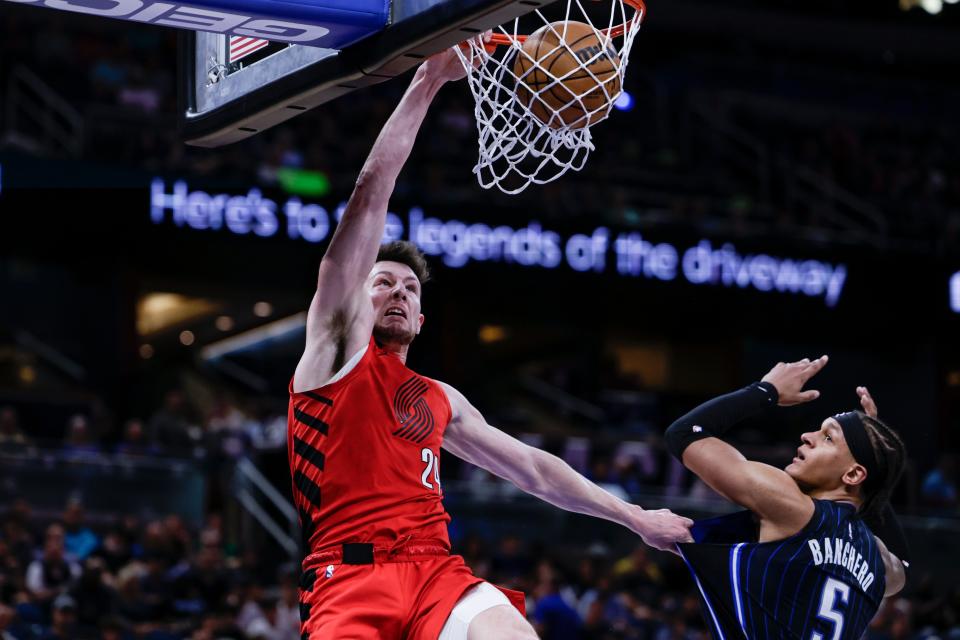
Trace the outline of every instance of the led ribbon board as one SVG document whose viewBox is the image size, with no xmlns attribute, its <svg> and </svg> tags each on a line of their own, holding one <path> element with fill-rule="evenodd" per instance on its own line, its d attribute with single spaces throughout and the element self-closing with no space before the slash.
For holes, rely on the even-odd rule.
<svg viewBox="0 0 960 640">
<path fill-rule="evenodd" d="M 696 285 L 803 296 L 820 300 L 830 309 L 839 303 L 847 281 L 848 269 L 844 263 L 832 264 L 817 259 L 780 257 L 766 253 L 742 253 L 731 242 L 715 243 L 703 238 L 694 246 L 645 240 L 638 232 L 615 232 L 600 226 L 589 232 L 564 236 L 532 220 L 521 227 L 442 219 L 428 215 L 419 207 L 411 208 L 405 219 L 396 213 L 387 212 L 383 242 L 408 239 L 429 256 L 437 257 L 449 268 L 461 268 L 470 263 L 493 262 L 555 270 L 563 264 L 577 272 L 614 273 L 624 277 L 668 282 L 677 281 Z M 246 195 L 216 194 L 191 189 L 184 180 L 176 180 L 170 189 L 162 178 L 153 179 L 150 191 L 150 219 L 154 225 L 169 225 L 194 230 L 269 237 L 285 235 L 291 239 L 317 243 L 329 240 L 346 208 L 345 201 L 331 211 L 318 204 L 305 203 L 294 196 L 281 203 L 265 197 L 258 188 L 251 188 Z"/>
<path fill-rule="evenodd" d="M 4 0 L 85 14 L 214 33 L 260 38 L 276 42 L 283 42 L 337 49 L 345 47 L 384 29 L 390 20 L 390 0 L 190 0 L 186 3 L 152 0 Z"/>
</svg>

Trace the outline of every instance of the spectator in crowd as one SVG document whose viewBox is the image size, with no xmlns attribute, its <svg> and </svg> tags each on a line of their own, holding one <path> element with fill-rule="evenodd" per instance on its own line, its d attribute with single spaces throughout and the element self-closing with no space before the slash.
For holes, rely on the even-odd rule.
<svg viewBox="0 0 960 640">
<path fill-rule="evenodd" d="M 867 640 L 907 640 L 913 637 L 912 622 L 912 613 L 909 601 L 901 596 L 885 599 L 879 611 L 870 624 L 865 636 Z"/>
<path fill-rule="evenodd" d="M 120 514 L 120 521 L 115 530 L 126 541 L 127 547 L 134 556 L 140 555 L 143 551 L 142 524 L 137 515 L 129 513 Z"/>
<path fill-rule="evenodd" d="M 149 428 L 151 441 L 159 446 L 165 451 L 179 455 L 184 455 L 190 452 L 196 442 L 198 434 L 193 433 L 194 429 L 187 417 L 186 401 L 181 391 L 171 390 L 165 396 L 163 406 L 149 419 Z"/>
<path fill-rule="evenodd" d="M 52 623 L 49 629 L 41 636 L 41 640 L 78 640 L 76 620 L 76 602 L 70 595 L 63 593 L 54 599 L 52 607 Z"/>
<path fill-rule="evenodd" d="M 123 436 L 120 442 L 115 446 L 115 451 L 118 455 L 141 456 L 150 456 L 159 454 L 160 450 L 158 446 L 150 442 L 147 438 L 143 422 L 138 418 L 134 418 L 127 421 L 124 426 Z"/>
<path fill-rule="evenodd" d="M 231 587 L 230 578 L 223 564 L 222 550 L 215 544 L 205 543 L 196 553 L 192 561 L 186 565 L 182 565 L 174 581 L 173 587 L 176 600 L 188 602 L 200 612 L 219 612 L 226 603 L 226 597 Z"/>
<path fill-rule="evenodd" d="M 560 594 L 560 582 L 555 569 L 551 563 L 543 560 L 538 567 L 538 581 L 534 591 L 535 604 L 532 613 L 535 628 L 540 636 L 558 640 L 579 640 L 582 636 L 582 621 L 576 611 Z"/>
<path fill-rule="evenodd" d="M 527 574 L 533 567 L 533 558 L 525 551 L 523 543 L 519 537 L 507 535 L 501 541 L 498 551 L 493 557 L 491 563 L 492 572 L 502 580 L 508 583 L 514 583 L 521 577 Z"/>
<path fill-rule="evenodd" d="M 254 640 L 279 640 L 280 635 L 276 625 L 277 597 L 260 597 L 256 603 L 257 615 L 245 623 L 241 622 L 239 616 L 237 622 L 238 627 L 242 628 L 247 638 Z"/>
<path fill-rule="evenodd" d="M 88 418 L 81 414 L 75 414 L 68 420 L 67 434 L 63 449 L 66 457 L 71 460 L 79 462 L 86 461 L 95 461 L 100 459 L 101 447 L 97 442 L 92 432 Z"/>
<path fill-rule="evenodd" d="M 65 549 L 67 554 L 79 561 L 83 561 L 94 551 L 99 547 L 100 543 L 99 537 L 85 524 L 85 514 L 81 503 L 76 500 L 71 500 L 66 507 L 62 519 L 65 531 Z"/>
<path fill-rule="evenodd" d="M 591 608 L 602 596 L 599 585 L 602 577 L 600 566 L 601 559 L 597 551 L 605 552 L 605 549 L 588 548 L 588 555 L 580 559 L 576 573 L 571 582 L 570 587 L 573 597 L 577 604 L 577 612 L 581 619 L 586 622 L 590 617 Z"/>
<path fill-rule="evenodd" d="M 59 524 L 52 524 L 47 527 L 44 540 L 43 551 L 41 557 L 33 561 L 27 568 L 25 586 L 36 601 L 42 605 L 49 605 L 56 596 L 67 590 L 79 576 L 81 572 L 79 565 L 66 557 L 64 544 L 65 540 L 65 532 L 63 526 Z"/>
<path fill-rule="evenodd" d="M 148 555 L 143 558 L 145 566 L 139 576 L 139 592 L 143 601 L 155 615 L 161 615 L 169 610 L 172 605 L 172 585 L 168 574 L 168 570 L 165 559 L 158 555 Z"/>
<path fill-rule="evenodd" d="M 30 444 L 29 440 L 23 432 L 19 422 L 19 418 L 18 414 L 14 408 L 9 406 L 0 407 L 0 452 L 20 452 Z"/>
<path fill-rule="evenodd" d="M 652 600 L 659 591 L 663 581 L 663 574 L 658 564 L 651 559 L 647 548 L 643 545 L 637 545 L 630 555 L 617 561 L 614 565 L 612 571 L 613 578 L 620 587 L 635 593 L 643 600 Z"/>
<path fill-rule="evenodd" d="M 298 640 L 300 629 L 299 596 L 296 569 L 287 569 L 282 571 L 279 579 L 280 587 L 280 597 L 276 605 L 276 612 L 274 626 L 276 633 L 276 640 Z"/>
<path fill-rule="evenodd" d="M 105 613 L 111 611 L 115 597 L 115 593 L 108 583 L 108 576 L 105 572 L 106 566 L 101 558 L 90 557 L 83 564 L 83 570 L 78 580 L 70 592 L 76 606 L 76 622 L 79 630 L 83 635 L 96 636 L 96 632 L 101 619 Z"/>
<path fill-rule="evenodd" d="M 159 620 L 159 613 L 144 596 L 140 587 L 142 568 L 139 564 L 131 563 L 123 568 L 116 576 L 116 595 L 112 609 L 123 622 L 135 629 L 143 630 L 152 626 L 154 622 Z"/>
<path fill-rule="evenodd" d="M 235 624 L 236 613 L 230 606 L 222 605 L 203 617 L 199 626 L 190 637 L 191 640 L 219 640 L 223 638 L 244 638 L 244 633 Z"/>
<path fill-rule="evenodd" d="M 12 634 L 10 629 L 15 618 L 15 610 L 12 608 L 4 604 L 0 604 L 0 640 L 20 640 Z"/>
<path fill-rule="evenodd" d="M 96 553 L 103 561 L 108 572 L 114 575 L 124 566 L 128 563 L 131 558 L 130 547 L 127 538 L 115 526 L 104 535 L 102 544 Z"/>
<path fill-rule="evenodd" d="M 208 418 L 207 423 L 206 435 L 208 452 L 216 457 L 228 460 L 235 460 L 246 454 L 252 447 L 254 434 L 256 430 L 254 423 L 236 406 L 225 400 L 219 400 L 215 404 Z"/>
<path fill-rule="evenodd" d="M 162 521 L 162 534 L 167 540 L 173 556 L 178 557 L 188 557 L 194 545 L 191 533 L 182 517 L 177 514 L 167 514 Z M 205 545 L 209 544 L 213 546 L 218 547 L 222 545 L 222 534 L 211 541 L 208 537 L 207 529 L 200 533 L 201 543 Z"/>
<path fill-rule="evenodd" d="M 921 496 L 924 503 L 929 506 L 951 509 L 958 507 L 958 496 L 956 480 L 956 457 L 949 454 L 944 454 L 940 458 L 936 466 L 924 477 L 921 488 Z"/>
<path fill-rule="evenodd" d="M 113 616 L 104 618 L 100 625 L 100 640 L 126 640 L 131 637 L 125 633 L 125 628 L 119 619 Z"/>
<path fill-rule="evenodd" d="M 689 611 L 684 606 L 684 602 L 679 602 L 677 598 L 669 597 L 664 604 L 662 611 L 663 622 L 652 635 L 653 640 L 703 640 L 707 637 L 699 630 L 696 622 L 691 627 Z"/>
<path fill-rule="evenodd" d="M 20 567 L 26 568 L 34 558 L 34 550 L 36 542 L 34 533 L 32 528 L 31 511 L 29 504 L 24 499 L 16 499 L 12 504 L 3 521 L 2 536 L 6 541 L 10 553 Z"/>
<path fill-rule="evenodd" d="M 10 601 L 14 595 L 22 588 L 20 577 L 22 573 L 22 568 L 14 555 L 10 553 L 9 547 L 5 539 L 0 538 L 0 602 Z"/>
<path fill-rule="evenodd" d="M 238 581 L 237 593 L 240 604 L 235 623 L 242 629 L 247 629 L 259 619 L 266 618 L 268 605 L 276 605 L 265 595 L 263 585 L 249 576 L 245 576 Z M 270 628 L 273 628 L 271 623 Z"/>
</svg>

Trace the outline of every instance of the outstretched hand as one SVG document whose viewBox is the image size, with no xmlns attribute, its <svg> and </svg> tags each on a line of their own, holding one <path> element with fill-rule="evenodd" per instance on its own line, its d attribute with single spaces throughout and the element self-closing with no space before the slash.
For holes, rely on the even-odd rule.
<svg viewBox="0 0 960 640">
<path fill-rule="evenodd" d="M 828 356 L 824 355 L 814 360 L 805 359 L 790 363 L 779 363 L 763 377 L 762 381 L 770 383 L 776 388 L 779 395 L 778 405 L 783 406 L 789 406 L 804 403 L 817 399 L 820 395 L 818 390 L 802 390 L 806 382 L 822 369 L 828 363 Z"/>
<path fill-rule="evenodd" d="M 865 414 L 873 418 L 877 418 L 878 414 L 878 410 L 876 404 L 867 388 L 862 386 L 856 388 L 856 392 L 859 398 L 861 406 Z"/>
<path fill-rule="evenodd" d="M 631 528 L 638 533 L 646 544 L 656 549 L 676 553 L 676 543 L 694 542 L 689 530 L 694 522 L 688 518 L 677 515 L 666 509 L 657 510 L 644 510 L 637 515 L 637 523 Z"/>
<path fill-rule="evenodd" d="M 458 55 L 453 48 L 448 48 L 431 56 L 424 62 L 422 67 L 426 75 L 441 82 L 456 81 L 466 77 L 466 70 Z"/>
<path fill-rule="evenodd" d="M 454 81 L 462 79 L 466 76 L 466 69 L 463 61 L 458 53 L 457 48 L 464 52 L 468 52 L 470 48 L 468 43 L 475 43 L 483 46 L 490 52 L 496 49 L 496 45 L 491 44 L 492 30 L 488 30 L 472 39 L 439 52 L 430 57 L 423 65 L 424 71 L 427 75 L 443 82 Z M 483 60 L 474 56 L 473 63 L 475 67 L 482 64 Z M 465 56 L 470 59 L 469 55 Z"/>
</svg>

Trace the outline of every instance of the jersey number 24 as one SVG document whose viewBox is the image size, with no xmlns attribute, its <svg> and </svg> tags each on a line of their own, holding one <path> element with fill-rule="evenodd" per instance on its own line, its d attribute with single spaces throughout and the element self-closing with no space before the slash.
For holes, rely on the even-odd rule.
<svg viewBox="0 0 960 640">
<path fill-rule="evenodd" d="M 429 448 L 423 448 L 421 454 L 421 458 L 425 466 L 421 475 L 421 482 L 423 486 L 431 490 L 436 489 L 439 493 L 440 489 L 439 468 L 439 457 Z"/>
</svg>

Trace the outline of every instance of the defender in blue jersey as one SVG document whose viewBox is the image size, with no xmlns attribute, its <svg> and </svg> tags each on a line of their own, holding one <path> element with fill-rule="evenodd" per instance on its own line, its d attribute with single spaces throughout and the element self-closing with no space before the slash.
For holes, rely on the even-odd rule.
<svg viewBox="0 0 960 640">
<path fill-rule="evenodd" d="M 904 564 L 868 526 L 884 510 L 905 463 L 905 449 L 898 435 L 876 418 L 875 406 L 865 388 L 857 388 L 865 412 L 855 411 L 825 419 L 818 431 L 803 434 L 795 459 L 783 470 L 747 459 L 719 436 L 744 419 L 774 405 L 788 406 L 816 399 L 820 393 L 802 388 L 828 362 L 826 357 L 775 366 L 760 382 L 705 403 L 670 426 L 665 437 L 671 452 L 718 493 L 749 510 L 696 523 L 691 532 L 696 542 L 678 547 L 696 582 L 708 627 L 714 639 L 856 640 L 861 637 L 885 596 L 899 592 L 905 581 Z"/>
</svg>

